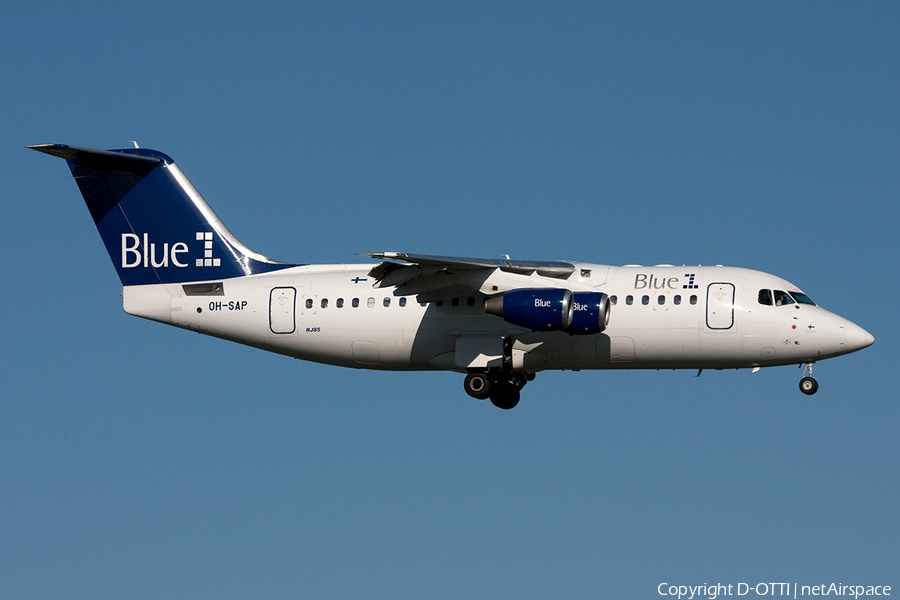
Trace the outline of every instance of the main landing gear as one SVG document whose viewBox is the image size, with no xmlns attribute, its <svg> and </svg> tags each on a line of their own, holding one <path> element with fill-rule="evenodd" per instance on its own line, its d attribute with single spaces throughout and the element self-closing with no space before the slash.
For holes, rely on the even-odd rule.
<svg viewBox="0 0 900 600">
<path fill-rule="evenodd" d="M 491 403 L 496 407 L 506 410 L 514 408 L 519 402 L 521 389 L 530 381 L 534 379 L 534 374 L 529 374 L 498 369 L 491 369 L 486 372 L 473 372 L 468 374 L 464 381 L 464 388 L 467 394 L 476 399 L 485 399 L 490 398 Z"/>
<path fill-rule="evenodd" d="M 818 383 L 812 376 L 814 362 L 809 362 L 800 366 L 804 368 L 804 375 L 799 384 L 800 390 L 807 395 L 812 395 L 816 393 L 818 389 Z"/>
<path fill-rule="evenodd" d="M 504 339 L 502 366 L 490 368 L 483 371 L 473 371 L 468 373 L 464 381 L 464 388 L 467 394 L 476 399 L 489 399 L 494 406 L 506 410 L 514 408 L 519 402 L 521 389 L 536 376 L 532 373 L 523 373 L 512 369 L 513 340 L 511 336 Z"/>
</svg>

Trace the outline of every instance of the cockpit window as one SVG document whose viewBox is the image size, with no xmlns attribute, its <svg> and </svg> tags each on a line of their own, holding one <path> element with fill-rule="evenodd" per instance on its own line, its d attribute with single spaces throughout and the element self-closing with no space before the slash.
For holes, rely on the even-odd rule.
<svg viewBox="0 0 900 600">
<path fill-rule="evenodd" d="M 794 292 L 789 292 L 791 297 L 799 304 L 816 305 L 807 295 L 801 292 L 797 291 L 792 291 Z"/>
<path fill-rule="evenodd" d="M 793 304 L 794 300 L 786 292 L 779 290 L 774 290 L 774 295 L 775 305 L 778 306 Z"/>
<path fill-rule="evenodd" d="M 763 305 L 769 306 L 773 305 L 772 294 L 771 290 L 765 289 L 760 289 L 758 295 L 758 302 Z"/>
</svg>

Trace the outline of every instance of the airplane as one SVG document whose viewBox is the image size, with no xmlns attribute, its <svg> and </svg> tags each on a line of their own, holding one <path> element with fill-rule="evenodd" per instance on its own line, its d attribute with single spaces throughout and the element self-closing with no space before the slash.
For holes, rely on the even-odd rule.
<svg viewBox="0 0 900 600">
<path fill-rule="evenodd" d="M 749 269 L 718 266 L 613 266 L 578 262 L 469 258 L 388 252 L 365 253 L 378 264 L 307 265 L 277 262 L 249 249 L 233 235 L 170 157 L 161 152 L 142 148 L 100 150 L 46 143 L 28 148 L 66 160 L 121 281 L 125 313 L 308 361 L 353 368 L 402 371 L 445 370 L 463 373 L 466 394 L 506 410 L 517 406 L 522 388 L 540 371 L 603 369 L 695 369 L 747 369 L 796 364 L 804 368 L 799 389 L 810 396 L 819 388 L 811 373 L 815 362 L 861 350 L 874 343 L 874 337 L 859 326 L 816 305 L 803 291 L 780 277 Z"/>
</svg>

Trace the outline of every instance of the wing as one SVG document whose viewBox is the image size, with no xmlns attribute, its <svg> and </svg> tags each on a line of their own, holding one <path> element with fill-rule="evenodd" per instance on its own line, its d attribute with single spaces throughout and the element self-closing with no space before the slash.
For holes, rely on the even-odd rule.
<svg viewBox="0 0 900 600">
<path fill-rule="evenodd" d="M 481 290 L 487 280 L 498 271 L 511 276 L 510 287 L 522 286 L 526 277 L 537 276 L 561 279 L 566 279 L 576 270 L 573 263 L 562 261 L 526 261 L 506 259 L 487 259 L 411 254 L 392 252 L 364 254 L 375 259 L 387 261 L 375 266 L 368 274 L 376 280 L 375 287 L 397 287 L 395 295 L 417 295 L 419 301 L 431 301 L 468 294 Z M 498 291 L 498 287 L 494 286 L 493 291 Z"/>
</svg>

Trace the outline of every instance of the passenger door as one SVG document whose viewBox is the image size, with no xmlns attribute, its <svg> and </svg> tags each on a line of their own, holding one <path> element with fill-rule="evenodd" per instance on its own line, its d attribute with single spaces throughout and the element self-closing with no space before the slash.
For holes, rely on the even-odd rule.
<svg viewBox="0 0 900 600">
<path fill-rule="evenodd" d="M 732 283 L 716 282 L 708 285 L 707 300 L 706 322 L 708 329 L 717 330 L 727 330 L 732 328 L 734 324 L 734 313 L 735 287 Z"/>
</svg>

